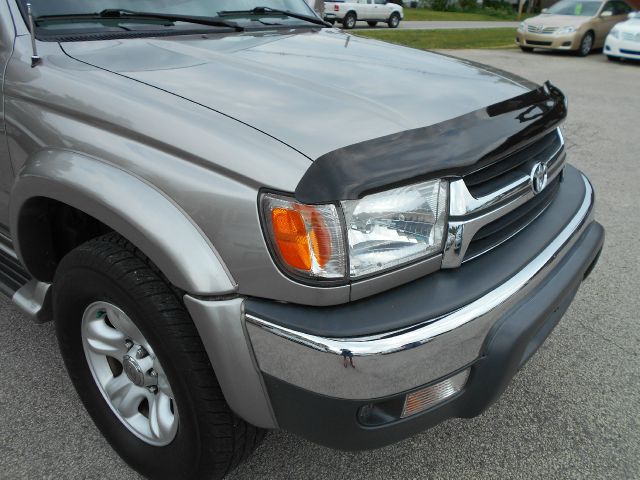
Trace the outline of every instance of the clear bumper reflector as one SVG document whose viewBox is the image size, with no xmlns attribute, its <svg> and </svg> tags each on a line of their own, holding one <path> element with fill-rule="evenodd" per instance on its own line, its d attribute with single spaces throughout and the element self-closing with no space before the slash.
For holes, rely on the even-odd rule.
<svg viewBox="0 0 640 480">
<path fill-rule="evenodd" d="M 470 370 L 467 369 L 438 383 L 417 391 L 411 393 L 406 396 L 404 407 L 402 413 L 401 418 L 405 418 L 428 409 L 453 396 L 462 390 L 469 376 Z"/>
</svg>

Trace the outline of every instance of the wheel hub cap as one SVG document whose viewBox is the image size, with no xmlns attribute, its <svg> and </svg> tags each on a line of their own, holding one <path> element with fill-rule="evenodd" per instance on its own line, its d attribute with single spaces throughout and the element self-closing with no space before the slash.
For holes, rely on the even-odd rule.
<svg viewBox="0 0 640 480">
<path fill-rule="evenodd" d="M 129 355 L 125 355 L 123 359 L 123 368 L 124 372 L 127 376 L 131 382 L 138 386 L 144 386 L 144 373 L 138 363 Z"/>
</svg>

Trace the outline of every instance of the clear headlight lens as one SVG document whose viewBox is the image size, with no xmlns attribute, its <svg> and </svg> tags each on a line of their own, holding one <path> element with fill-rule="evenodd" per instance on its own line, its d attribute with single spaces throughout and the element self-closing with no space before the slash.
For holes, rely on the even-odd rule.
<svg viewBox="0 0 640 480">
<path fill-rule="evenodd" d="M 620 35 L 620 32 L 621 31 L 613 29 L 615 30 L 611 30 L 609 34 L 614 38 L 618 39 Z"/>
<path fill-rule="evenodd" d="M 563 27 L 558 29 L 556 32 L 557 35 L 560 35 L 572 33 L 578 30 L 577 29 L 577 28 L 573 26 L 569 26 L 567 27 Z"/>
<path fill-rule="evenodd" d="M 343 230 L 336 205 L 304 205 L 290 198 L 266 193 L 261 200 L 261 205 L 266 228 L 271 245 L 276 257 L 287 271 L 296 275 L 312 278 L 341 279 L 346 275 L 346 260 Z"/>
<path fill-rule="evenodd" d="M 358 200 L 342 202 L 348 234 L 350 269 L 350 278 L 358 278 L 405 264 L 437 253 L 442 251 L 448 189 L 446 181 L 434 180 L 370 195 Z"/>
<path fill-rule="evenodd" d="M 525 22 L 521 22 L 518 26 L 518 28 L 517 29 L 521 31 L 525 31 L 526 29 L 526 24 Z"/>
</svg>

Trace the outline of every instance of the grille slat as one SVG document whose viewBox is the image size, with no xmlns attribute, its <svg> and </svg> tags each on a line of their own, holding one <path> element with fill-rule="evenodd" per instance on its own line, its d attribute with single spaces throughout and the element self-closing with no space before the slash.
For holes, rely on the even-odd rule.
<svg viewBox="0 0 640 480">
<path fill-rule="evenodd" d="M 551 46 L 552 44 L 552 42 L 548 41 L 538 41 L 527 39 L 526 40 L 526 44 L 530 45 L 545 46 Z"/>
<path fill-rule="evenodd" d="M 528 31 L 532 33 L 546 34 L 550 34 L 555 33 L 558 29 L 560 27 L 544 27 L 540 25 L 528 25 Z"/>
<path fill-rule="evenodd" d="M 562 145 L 562 139 L 556 129 L 535 142 L 516 152 L 508 157 L 465 176 L 464 181 L 471 194 L 477 198 L 481 197 L 496 191 L 511 180 L 523 173 L 530 174 L 530 166 L 541 161 L 547 161 L 560 152 Z"/>
<path fill-rule="evenodd" d="M 543 213 L 552 202 L 558 191 L 560 184 L 560 177 L 558 177 L 551 184 L 546 187 L 544 191 L 533 199 L 506 215 L 480 229 L 476 234 L 470 244 L 464 260 L 470 260 L 504 242 L 518 233 L 536 219 L 539 215 Z"/>
<path fill-rule="evenodd" d="M 622 39 L 628 41 L 636 42 L 640 42 L 640 34 L 636 34 L 629 32 L 623 32 L 622 35 Z"/>
<path fill-rule="evenodd" d="M 522 230 L 544 212 L 553 201 L 560 187 L 565 156 L 563 139 L 558 129 L 554 130 L 497 162 L 488 165 L 463 177 L 464 184 L 471 195 L 477 199 L 490 198 L 498 192 L 519 182 L 522 187 L 518 196 L 529 195 L 528 199 L 522 204 L 484 225 L 470 239 L 463 261 L 468 261 L 508 240 Z M 542 163 L 547 165 L 550 180 L 547 186 L 535 196 L 532 190 L 526 190 L 526 182 L 535 166 Z M 513 201 L 514 197 L 508 197 L 505 202 Z"/>
</svg>

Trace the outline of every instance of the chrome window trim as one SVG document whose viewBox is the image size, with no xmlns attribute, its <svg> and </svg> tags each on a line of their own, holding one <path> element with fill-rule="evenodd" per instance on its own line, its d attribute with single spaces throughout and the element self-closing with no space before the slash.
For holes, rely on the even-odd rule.
<svg viewBox="0 0 640 480">
<path fill-rule="evenodd" d="M 584 198 L 576 213 L 560 234 L 523 269 L 504 283 L 477 300 L 455 311 L 408 328 L 372 336 L 352 338 L 327 338 L 295 331 L 272 323 L 246 313 L 247 330 L 261 371 L 280 379 L 311 391 L 338 398 L 357 399 L 378 398 L 423 385 L 473 362 L 479 355 L 485 338 L 495 321 L 520 302 L 531 292 L 545 281 L 550 272 L 558 265 L 592 222 L 593 190 L 587 178 L 581 175 L 585 186 Z M 353 375 L 350 369 L 344 369 L 342 360 L 346 351 L 357 367 L 357 375 Z"/>
<path fill-rule="evenodd" d="M 532 176 L 524 174 L 511 183 L 488 195 L 479 198 L 473 197 L 462 178 L 455 179 L 450 182 L 449 193 L 449 221 L 441 268 L 457 268 L 465 261 L 472 258 L 465 258 L 466 252 L 476 233 L 483 227 L 514 210 L 534 198 L 537 194 L 532 187 Z M 560 140 L 560 146 L 549 158 L 545 163 L 548 169 L 548 185 L 561 173 L 565 165 L 566 155 L 564 149 L 565 141 L 559 129 L 557 130 Z"/>
</svg>

